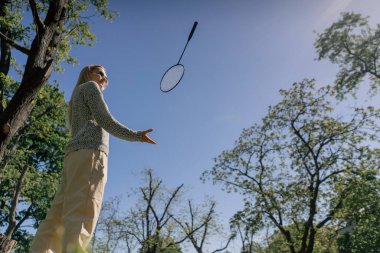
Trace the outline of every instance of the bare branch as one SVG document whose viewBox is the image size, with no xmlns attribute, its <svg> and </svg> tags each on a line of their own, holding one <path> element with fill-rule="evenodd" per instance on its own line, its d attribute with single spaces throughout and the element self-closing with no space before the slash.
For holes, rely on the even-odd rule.
<svg viewBox="0 0 380 253">
<path fill-rule="evenodd" d="M 235 239 L 234 238 L 233 234 L 232 236 L 230 236 L 225 246 L 222 248 L 212 251 L 211 253 L 214 253 L 222 251 L 226 249 L 231 241 L 233 240 L 231 239 Z"/>
<path fill-rule="evenodd" d="M 201 242 L 200 247 L 202 248 L 205 241 L 206 236 L 207 234 L 209 222 L 210 222 L 212 218 L 212 214 L 214 213 L 215 202 L 212 202 L 212 204 L 208 213 L 206 217 L 205 222 L 206 223 L 204 233 L 203 233 Z"/>
<path fill-rule="evenodd" d="M 169 207 L 171 203 L 178 193 L 180 189 L 185 185 L 183 184 L 178 187 L 177 188 L 172 195 L 169 200 L 165 207 L 164 211 L 161 218 L 160 217 L 160 222 L 162 222 L 162 221 L 165 217 L 165 216 L 168 211 Z"/>
<path fill-rule="evenodd" d="M 186 240 L 186 239 L 190 237 L 196 232 L 200 229 L 205 226 L 206 223 L 202 223 L 201 225 L 196 228 L 191 230 L 192 231 L 188 231 L 184 230 L 184 231 L 186 235 L 183 239 L 180 240 L 173 243 L 174 242 L 169 243 L 168 246 L 168 247 L 175 244 L 179 244 Z M 177 223 L 183 228 L 184 228 L 183 224 L 177 219 L 173 216 L 172 215 L 173 220 Z"/>
<path fill-rule="evenodd" d="M 153 194 L 150 194 L 149 198 L 144 191 L 144 189 L 142 188 L 140 189 L 144 197 L 144 198 L 147 202 L 148 206 L 147 210 L 151 210 L 153 214 L 157 224 L 159 224 L 159 219 L 157 214 L 153 207 L 152 208 L 151 202 L 153 198 Z M 148 220 L 148 217 L 147 218 Z"/>
</svg>

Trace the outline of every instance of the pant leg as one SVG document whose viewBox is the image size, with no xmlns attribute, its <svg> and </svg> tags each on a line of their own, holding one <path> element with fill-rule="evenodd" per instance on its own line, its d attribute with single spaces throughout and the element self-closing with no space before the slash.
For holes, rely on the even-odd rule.
<svg viewBox="0 0 380 253">
<path fill-rule="evenodd" d="M 67 155 L 63 162 L 63 173 L 60 185 L 56 194 L 53 200 L 50 208 L 45 218 L 39 226 L 35 236 L 33 239 L 31 246 L 29 250 L 30 253 L 56 253 L 61 252 L 62 237 L 64 228 L 62 218 L 62 214 L 64 198 L 65 178 L 64 174 L 66 169 L 67 161 Z"/>
<path fill-rule="evenodd" d="M 68 165 L 68 169 L 66 174 L 65 199 L 63 206 L 63 213 L 64 233 L 62 243 L 63 253 L 81 252 L 85 252 L 95 228 L 99 215 L 105 186 L 107 178 L 107 168 L 108 156 L 103 152 L 98 150 L 88 149 L 82 149 L 75 152 Z"/>
</svg>

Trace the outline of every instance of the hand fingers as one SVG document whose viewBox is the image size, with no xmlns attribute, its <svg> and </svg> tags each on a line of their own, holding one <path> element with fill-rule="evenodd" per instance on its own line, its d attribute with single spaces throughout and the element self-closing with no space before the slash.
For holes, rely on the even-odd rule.
<svg viewBox="0 0 380 253">
<path fill-rule="evenodd" d="M 145 134 L 153 131 L 153 129 L 149 129 L 142 132 Z"/>
<path fill-rule="evenodd" d="M 152 144 L 156 144 L 156 142 L 151 139 L 147 139 L 145 140 L 144 141 L 144 142 Z"/>
<path fill-rule="evenodd" d="M 156 144 L 157 143 L 148 137 L 147 138 L 147 142 L 152 144 Z"/>
<path fill-rule="evenodd" d="M 152 139 L 145 135 L 144 134 L 142 140 L 143 138 L 143 142 L 147 142 L 152 144 L 156 144 L 156 142 L 152 140 Z"/>
</svg>

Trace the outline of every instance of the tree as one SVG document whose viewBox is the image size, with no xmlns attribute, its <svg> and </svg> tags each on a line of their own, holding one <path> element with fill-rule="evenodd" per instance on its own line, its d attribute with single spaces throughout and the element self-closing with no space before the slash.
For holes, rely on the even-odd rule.
<svg viewBox="0 0 380 253">
<path fill-rule="evenodd" d="M 249 217 L 262 217 L 262 221 L 280 231 L 286 242 L 290 252 L 311 253 L 315 246 L 316 236 L 323 227 L 330 222 L 342 207 L 344 198 L 352 189 L 352 184 L 343 184 L 347 178 L 356 178 L 366 171 L 374 171 L 378 169 L 380 151 L 369 144 L 378 141 L 378 127 L 379 111 L 372 108 L 358 108 L 350 115 L 339 117 L 334 114 L 334 108 L 331 103 L 331 90 L 328 86 L 316 89 L 314 80 L 306 79 L 299 83 L 294 83 L 291 89 L 279 91 L 283 97 L 282 101 L 269 109 L 261 124 L 256 124 L 249 128 L 244 129 L 233 149 L 224 151 L 216 158 L 214 167 L 204 173 L 204 178 L 212 178 L 215 183 L 220 183 L 229 191 L 239 191 L 245 196 L 245 214 Z M 293 223 L 299 233 L 294 233 L 287 228 Z M 335 190 L 341 188 L 340 192 Z"/>
<path fill-rule="evenodd" d="M 0 175 L 0 227 L 4 229 L 4 235 L 8 238 L 15 238 L 18 242 L 17 252 L 28 252 L 31 234 L 23 226 L 32 224 L 35 228 L 45 216 L 58 185 L 63 164 L 64 148 L 69 138 L 69 134 L 65 127 L 65 116 L 66 106 L 63 93 L 59 91 L 59 87 L 48 84 L 44 86 L 38 96 L 38 100 L 28 119 L 11 141 L 3 159 L 0 163 L 2 169 Z M 4 89 L 4 96 L 6 100 L 10 99 L 17 89 L 17 84 L 13 83 Z"/>
<path fill-rule="evenodd" d="M 132 236 L 137 241 L 140 246 L 139 252 L 143 253 L 174 252 L 181 252 L 180 245 L 182 243 L 187 239 L 189 235 L 181 233 L 174 221 L 174 207 L 179 205 L 181 192 L 183 184 L 177 187 L 173 190 L 169 190 L 162 184 L 162 180 L 153 176 L 153 171 L 149 169 L 144 171 L 146 186 L 139 187 L 136 193 L 140 194 L 140 199 L 139 203 L 135 208 L 131 208 L 125 220 L 127 225 L 125 229 L 128 234 Z M 201 224 L 193 230 L 189 232 L 190 235 L 205 225 L 206 224 Z"/>
<path fill-rule="evenodd" d="M 218 225 L 216 216 L 215 209 L 216 202 L 212 200 L 208 201 L 204 204 L 200 206 L 194 206 L 190 200 L 188 200 L 188 208 L 182 212 L 185 217 L 177 218 L 173 215 L 171 215 L 174 220 L 179 226 L 182 230 L 184 234 L 188 236 L 188 239 L 196 251 L 198 253 L 204 253 L 205 249 L 204 248 L 210 237 L 217 234 L 219 237 L 219 239 L 222 239 L 222 233 L 221 229 Z M 224 246 L 209 252 L 215 253 L 216 252 L 220 252 L 226 249 L 231 241 L 235 236 L 233 233 L 227 240 Z"/>
<path fill-rule="evenodd" d="M 315 43 L 319 60 L 327 58 L 334 64 L 338 64 L 340 69 L 335 82 L 335 89 L 338 98 L 343 99 L 348 92 L 354 94 L 365 77 L 368 76 L 370 83 L 370 91 L 373 95 L 380 87 L 380 74 L 379 70 L 380 64 L 380 25 L 373 29 L 368 25 L 368 17 L 364 17 L 359 14 L 351 13 L 343 13 L 341 19 L 333 24 L 325 30 L 322 34 L 318 34 L 318 38 Z"/>
<path fill-rule="evenodd" d="M 67 0 L 29 0 L 29 5 L 20 0 L 0 0 L 0 29 L 1 49 L 0 68 L 0 97 L 1 101 L 0 114 L 0 160 L 2 160 L 7 146 L 13 137 L 26 120 L 38 100 L 38 94 L 54 70 L 61 70 L 59 62 L 75 63 L 76 59 L 69 55 L 71 45 L 78 45 L 93 44 L 94 36 L 90 31 L 87 21 L 89 17 L 80 15 L 86 12 L 91 3 L 95 9 L 104 18 L 113 20 L 114 14 L 107 9 L 108 1 L 83 0 L 79 1 Z M 16 92 L 7 104 L 3 105 L 4 88 L 10 83 L 4 80 L 13 80 L 9 75 L 10 68 L 23 75 Z M 20 69 L 12 55 L 12 50 L 17 50 L 27 56 L 26 64 L 23 70 Z M 31 24 L 25 26 L 22 22 L 24 12 L 31 12 L 33 20 Z"/>
<path fill-rule="evenodd" d="M 187 208 L 179 208 L 182 202 L 181 191 L 183 184 L 171 190 L 164 186 L 161 180 L 153 176 L 152 170 L 144 170 L 145 183 L 134 192 L 134 195 L 139 197 L 137 202 L 125 215 L 120 212 L 119 207 L 119 198 L 114 198 L 108 201 L 106 201 L 101 213 L 92 243 L 94 252 L 117 252 L 118 248 L 128 252 L 151 253 L 178 253 L 182 252 L 181 245 L 187 241 L 191 243 L 198 252 L 204 252 L 204 247 L 208 242 L 211 235 L 221 231 L 217 229 L 215 209 L 215 202 L 211 201 L 206 204 L 194 206 L 189 199 Z M 212 251 L 217 252 L 224 250 L 232 239 L 231 237 L 224 248 Z"/>
</svg>

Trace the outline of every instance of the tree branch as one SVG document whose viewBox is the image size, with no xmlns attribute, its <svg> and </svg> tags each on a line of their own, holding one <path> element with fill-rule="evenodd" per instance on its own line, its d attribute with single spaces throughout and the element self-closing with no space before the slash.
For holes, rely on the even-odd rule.
<svg viewBox="0 0 380 253">
<path fill-rule="evenodd" d="M 13 47 L 23 53 L 29 56 L 30 52 L 30 49 L 24 47 L 18 44 L 8 37 L 2 33 L 0 31 L 0 38 L 8 43 L 9 43 L 9 45 Z"/>
<path fill-rule="evenodd" d="M 335 214 L 337 210 L 338 210 L 342 207 L 343 203 L 343 198 L 341 198 L 338 203 L 335 207 L 329 214 L 325 219 L 318 223 L 316 227 L 318 228 L 318 229 L 322 227 L 329 221 L 330 221 Z"/>
<path fill-rule="evenodd" d="M 163 213 L 161 219 L 160 217 L 160 221 L 161 223 L 164 218 L 168 210 L 171 203 L 179 191 L 184 185 L 183 184 L 178 187 L 177 188 L 174 192 L 166 205 Z"/>
<path fill-rule="evenodd" d="M 339 174 L 348 170 L 350 169 L 345 168 L 347 169 L 338 170 L 333 172 L 326 176 L 322 179 L 321 178 L 320 183 L 323 183 L 324 182 L 331 177 L 335 175 Z"/>
<path fill-rule="evenodd" d="M 31 8 L 34 20 L 35 24 L 36 22 L 37 29 L 37 33 L 39 34 L 45 29 L 45 25 L 41 20 L 38 14 L 38 11 L 36 3 L 34 0 L 29 0 L 29 4 Z"/>
<path fill-rule="evenodd" d="M 167 247 L 168 247 L 175 244 L 179 244 L 181 243 L 191 236 L 197 231 L 200 229 L 205 226 L 206 222 L 204 223 L 203 223 L 199 226 L 191 231 L 189 231 L 189 232 L 184 229 L 184 231 L 186 235 L 184 238 L 178 241 L 169 243 Z M 172 215 L 173 220 L 179 224 L 182 228 L 184 228 L 183 224 L 177 219 L 173 216 Z M 208 224 L 208 221 L 207 222 Z"/>
<path fill-rule="evenodd" d="M 359 61 L 363 63 L 364 67 L 363 71 L 364 71 L 378 78 L 380 78 L 380 75 L 375 72 L 370 70 L 367 63 L 364 59 L 359 56 L 359 54 L 355 54 L 343 40 L 343 45 L 347 52 L 347 53 L 353 57 L 356 57 Z"/>
<path fill-rule="evenodd" d="M 275 218 L 270 212 L 266 211 L 265 211 L 267 214 L 270 220 L 272 220 L 272 221 L 284 236 L 287 242 L 288 242 L 288 246 L 291 253 L 296 253 L 296 252 L 293 239 L 291 234 L 290 231 L 285 228 L 285 227 L 278 223 L 278 222 Z"/>
<path fill-rule="evenodd" d="M 33 204 L 31 204 L 26 211 L 24 217 L 19 221 L 15 227 L 14 231 L 17 231 L 22 224 L 30 217 L 32 208 L 33 208 Z"/>
<path fill-rule="evenodd" d="M 12 235 L 14 231 L 16 224 L 16 209 L 19 199 L 21 192 L 22 184 L 25 177 L 26 173 L 28 169 L 28 165 L 25 165 L 22 170 L 21 173 L 21 174 L 17 182 L 16 188 L 12 200 L 11 207 L 9 211 L 9 216 L 8 221 L 9 219 L 9 224 L 7 229 L 5 233 L 5 235 Z"/>
<path fill-rule="evenodd" d="M 204 248 L 203 247 L 207 234 L 209 222 L 212 220 L 212 215 L 214 212 L 215 202 L 212 202 L 210 209 L 206 217 L 205 222 L 205 227 L 202 237 L 200 245 L 200 248 Z"/>
<path fill-rule="evenodd" d="M 140 188 L 142 189 L 140 189 L 144 197 L 144 198 L 147 202 L 148 206 L 147 211 L 150 209 L 152 212 L 156 221 L 157 225 L 159 224 L 159 220 L 160 221 L 156 212 L 152 206 L 151 203 L 154 195 L 153 195 L 151 191 L 150 192 L 150 196 L 148 197 L 144 191 L 144 189 Z M 147 214 L 146 219 L 148 219 L 149 218 Z"/>
<path fill-rule="evenodd" d="M 232 236 L 230 236 L 225 246 L 222 248 L 212 251 L 211 253 L 214 253 L 222 251 L 226 249 L 231 241 L 233 240 L 231 239 L 235 239 L 234 238 L 233 234 Z"/>
<path fill-rule="evenodd" d="M 35 121 L 39 120 L 41 118 L 45 115 L 46 115 L 52 111 L 55 108 L 51 105 L 47 107 L 45 111 L 40 114 L 36 116 Z M 29 124 L 23 124 L 25 125 L 21 127 L 18 132 L 20 136 L 21 135 L 22 135 L 27 132 L 27 131 L 32 124 L 31 123 Z"/>
</svg>

